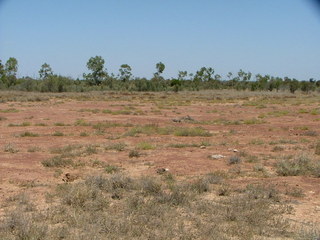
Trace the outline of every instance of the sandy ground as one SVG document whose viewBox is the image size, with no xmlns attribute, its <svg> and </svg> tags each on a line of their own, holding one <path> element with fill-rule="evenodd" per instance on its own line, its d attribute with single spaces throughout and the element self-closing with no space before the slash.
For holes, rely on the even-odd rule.
<svg viewBox="0 0 320 240">
<path fill-rule="evenodd" d="M 47 192 L 61 182 L 65 173 L 70 173 L 80 178 L 97 173 L 102 170 L 91 163 L 97 161 L 120 167 L 127 173 L 134 176 L 146 174 L 156 174 L 158 168 L 168 168 L 171 173 L 181 178 L 191 179 L 197 176 L 219 170 L 234 173 L 234 177 L 228 180 L 233 188 L 237 189 L 249 183 L 263 183 L 272 184 L 283 193 L 292 188 L 303 190 L 304 197 L 284 196 L 294 207 L 295 213 L 289 216 L 293 221 L 301 223 L 315 222 L 320 224 L 320 178 L 309 176 L 291 176 L 283 177 L 276 175 L 275 162 L 286 157 L 305 154 L 319 162 L 320 158 L 315 153 L 314 146 L 319 139 L 320 129 L 320 97 L 314 97 L 312 101 L 306 100 L 264 101 L 257 99 L 239 99 L 227 101 L 214 101 L 209 98 L 205 100 L 194 98 L 188 101 L 184 99 L 159 97 L 154 93 L 145 96 L 141 94 L 128 100 L 113 98 L 101 101 L 83 101 L 66 98 L 35 102 L 10 102 L 0 103 L 0 203 L 4 203 L 10 196 L 26 191 L 41 202 Z M 60 170 L 44 167 L 41 162 L 54 156 L 52 149 L 76 144 L 83 146 L 96 145 L 97 153 L 76 157 L 86 166 L 60 168 Z M 211 133 L 211 137 L 162 135 L 158 134 L 129 136 L 123 135 L 134 126 L 125 127 L 125 124 L 140 125 L 155 124 L 161 127 L 202 127 Z M 138 158 L 129 158 L 129 152 L 142 142 L 149 143 L 154 147 L 149 150 L 138 150 L 143 154 Z M 100 134 L 92 125 L 106 121 L 119 123 L 123 125 L 107 128 Z M 123 151 L 108 150 L 104 147 L 123 142 L 126 146 Z M 228 164 L 228 158 L 239 155 L 243 162 L 237 166 Z M 179 119 L 189 115 L 195 122 L 182 121 L 174 123 L 173 119 Z M 266 170 L 265 174 L 255 171 L 254 167 L 261 164 Z M 198 145 L 176 148 L 171 144 L 193 144 Z M 216 154 L 225 155 L 220 159 L 212 159 L 207 156 Z M 20 136 L 26 132 L 36 133 L 36 137 Z M 57 132 L 63 133 L 63 136 L 53 136 Z M 203 142 L 211 144 L 200 147 Z M 77 121 L 85 124 L 76 125 Z M 110 110 L 104 114 L 103 110 Z"/>
</svg>

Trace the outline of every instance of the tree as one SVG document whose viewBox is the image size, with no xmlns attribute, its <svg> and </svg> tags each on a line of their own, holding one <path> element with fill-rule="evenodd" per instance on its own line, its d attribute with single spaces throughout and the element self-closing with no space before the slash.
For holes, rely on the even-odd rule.
<svg viewBox="0 0 320 240">
<path fill-rule="evenodd" d="M 4 80 L 3 79 L 5 76 L 5 70 L 1 60 L 0 61 L 0 80 Z"/>
<path fill-rule="evenodd" d="M 104 59 L 100 56 L 95 56 L 97 57 L 91 57 L 87 63 L 87 68 L 93 72 L 88 74 L 83 74 L 84 78 L 88 81 L 90 85 L 100 85 L 107 74 L 106 75 L 106 71 L 104 71 L 104 63 L 105 63 Z"/>
<path fill-rule="evenodd" d="M 120 67 L 119 71 L 120 73 L 120 79 L 124 82 L 125 82 L 129 81 L 132 75 L 131 70 L 133 69 L 127 64 L 122 64 Z"/>
<path fill-rule="evenodd" d="M 8 87 L 15 85 L 17 78 L 16 80 L 16 76 L 18 69 L 18 62 L 16 58 L 10 57 L 7 61 L 5 65 L 5 71 L 4 69 L 5 75 L 5 80 L 7 84 Z"/>
<path fill-rule="evenodd" d="M 170 86 L 173 87 L 174 92 L 178 92 L 179 91 L 182 84 L 182 81 L 178 79 L 175 79 L 171 80 Z"/>
<path fill-rule="evenodd" d="M 213 68 L 209 67 L 210 68 L 204 68 L 205 78 L 206 81 L 210 81 L 214 79 L 212 77 L 214 74 L 215 70 Z"/>
<path fill-rule="evenodd" d="M 45 63 L 41 66 L 41 70 L 40 68 L 39 73 L 40 79 L 42 79 L 43 80 L 48 78 L 48 77 L 53 75 L 53 72 L 49 64 Z"/>
<path fill-rule="evenodd" d="M 179 71 L 178 75 L 178 79 L 181 80 L 185 80 L 185 78 L 188 74 L 187 71 Z"/>
<path fill-rule="evenodd" d="M 289 83 L 289 88 L 291 93 L 294 94 L 297 89 L 298 91 L 299 85 L 299 81 L 295 79 L 291 79 L 293 80 Z"/>
<path fill-rule="evenodd" d="M 16 58 L 10 57 L 7 61 L 5 65 L 5 71 L 7 76 L 12 76 L 16 77 L 16 74 L 18 70 L 18 62 Z"/>
<path fill-rule="evenodd" d="M 161 62 L 157 63 L 156 66 L 157 71 L 154 75 L 156 76 L 154 77 L 159 77 L 163 72 L 165 69 L 165 64 L 164 64 Z"/>
</svg>

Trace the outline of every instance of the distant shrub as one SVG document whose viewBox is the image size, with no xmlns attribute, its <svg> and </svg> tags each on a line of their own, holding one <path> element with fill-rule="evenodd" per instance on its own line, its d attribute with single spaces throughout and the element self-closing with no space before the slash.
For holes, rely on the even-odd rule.
<svg viewBox="0 0 320 240">
<path fill-rule="evenodd" d="M 21 133 L 20 136 L 21 137 L 38 137 L 39 135 L 40 134 L 30 132 L 26 131 L 28 132 Z"/>
<path fill-rule="evenodd" d="M 230 165 L 237 164 L 241 163 L 241 158 L 238 156 L 233 156 L 229 158 L 228 163 Z"/>
<path fill-rule="evenodd" d="M 140 157 L 141 155 L 139 151 L 135 150 L 131 150 L 129 153 L 129 157 L 131 158 L 136 157 Z"/>
</svg>

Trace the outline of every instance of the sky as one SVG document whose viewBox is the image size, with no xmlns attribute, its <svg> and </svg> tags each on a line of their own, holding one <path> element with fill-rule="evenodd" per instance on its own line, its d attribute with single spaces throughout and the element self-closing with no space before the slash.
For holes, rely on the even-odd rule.
<svg viewBox="0 0 320 240">
<path fill-rule="evenodd" d="M 18 76 L 28 76 L 37 78 L 41 65 L 46 62 L 52 67 L 54 73 L 81 79 L 83 73 L 88 72 L 86 64 L 90 57 L 103 56 L 108 73 L 118 74 L 120 64 L 130 64 L 134 76 L 150 78 L 155 71 L 155 64 L 162 61 L 166 66 L 163 76 L 167 78 L 176 77 L 179 70 L 194 73 L 202 67 L 213 67 L 216 73 L 225 77 L 229 71 L 236 73 L 241 69 L 257 74 L 269 74 L 273 76 L 296 78 L 302 80 L 311 78 L 320 79 L 320 4 L 310 0 L 180 0 L 29 0 L 0 0 L 0 58 L 3 63 L 10 57 L 16 57 L 19 63 Z"/>
</svg>

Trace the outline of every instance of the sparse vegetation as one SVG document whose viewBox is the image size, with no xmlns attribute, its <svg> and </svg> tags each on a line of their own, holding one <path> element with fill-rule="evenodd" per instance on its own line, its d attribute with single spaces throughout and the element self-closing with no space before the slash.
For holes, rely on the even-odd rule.
<svg viewBox="0 0 320 240">
<path fill-rule="evenodd" d="M 0 173 L 3 184 L 1 191 L 9 199 L 1 198 L 0 239 L 175 239 L 301 239 L 306 236 L 318 237 L 316 229 L 312 232 L 312 228 L 296 232 L 302 228 L 301 222 L 318 222 L 318 210 L 304 216 L 288 213 L 292 206 L 299 214 L 304 209 L 317 209 L 315 198 L 317 189 L 316 182 L 320 175 L 320 148 L 317 125 L 318 117 L 315 110 L 319 108 L 318 93 L 301 94 L 298 89 L 295 94 L 287 94 L 283 88 L 276 92 L 254 91 L 212 90 L 192 92 L 183 91 L 184 83 L 178 87 L 179 92 L 134 92 L 131 87 L 125 92 L 99 90 L 107 87 L 102 81 L 100 86 L 90 85 L 90 89 L 98 91 L 75 93 L 47 93 L 3 91 L 0 97 L 3 109 L 15 109 L 19 112 L 1 113 L 5 118 L 0 123 L 0 139 L 2 143 L 2 153 Z M 191 113 L 194 121 L 178 121 Z M 28 197 L 13 195 L 22 192 L 33 193 Z M 306 108 L 307 113 L 298 113 L 301 108 Z M 134 85 L 136 80 L 130 79 L 130 84 Z M 78 88 L 85 84 L 79 80 Z"/>
<path fill-rule="evenodd" d="M 292 159 L 289 159 L 279 160 L 276 165 L 276 169 L 278 174 L 282 176 L 290 176 L 309 175 L 313 175 L 311 174 L 317 175 L 318 168 L 318 164 L 312 160 L 309 156 L 305 155 L 302 154 L 297 156 Z"/>
<path fill-rule="evenodd" d="M 148 142 L 141 142 L 137 144 L 136 148 L 142 150 L 150 150 L 155 149 L 155 146 Z"/>
<path fill-rule="evenodd" d="M 30 132 L 28 131 L 22 133 L 21 132 L 20 137 L 38 137 L 39 135 L 40 134 Z"/>
<path fill-rule="evenodd" d="M 130 150 L 129 155 L 130 158 L 136 157 L 137 158 L 141 156 L 141 153 L 139 151 L 135 150 Z"/>
<path fill-rule="evenodd" d="M 117 143 L 111 144 L 106 146 L 105 149 L 106 150 L 115 150 L 121 152 L 119 151 L 124 151 L 126 149 L 127 145 L 127 144 L 123 142 L 119 142 Z"/>
<path fill-rule="evenodd" d="M 57 131 L 53 133 L 52 136 L 64 136 L 64 133 Z"/>
<path fill-rule="evenodd" d="M 316 155 L 320 155 L 320 141 L 318 141 L 315 146 L 315 153 Z"/>
<path fill-rule="evenodd" d="M 63 167 L 72 166 L 74 163 L 71 159 L 62 157 L 63 156 L 56 156 L 49 159 L 44 160 L 41 162 L 44 167 Z"/>
<path fill-rule="evenodd" d="M 12 153 L 16 153 L 20 151 L 14 146 L 16 145 L 9 143 L 5 145 L 3 151 L 4 149 L 4 152 Z"/>
<path fill-rule="evenodd" d="M 241 158 L 238 156 L 233 156 L 229 158 L 228 163 L 230 165 L 237 164 L 241 163 Z"/>
<path fill-rule="evenodd" d="M 237 196 L 229 196 L 226 185 L 221 188 L 219 195 L 223 197 L 214 201 L 209 201 L 201 196 L 209 190 L 209 182 L 201 180 L 188 184 L 175 183 L 168 190 L 160 179 L 145 177 L 134 179 L 118 174 L 109 177 L 99 176 L 88 177 L 85 181 L 69 184 L 60 185 L 54 193 L 56 200 L 59 204 L 51 204 L 47 210 L 34 210 L 29 214 L 25 208 L 12 210 L 3 221 L 0 231 L 0 236 L 8 238 L 24 235 L 25 239 L 55 239 L 62 236 L 66 239 L 74 239 L 78 237 L 70 233 L 75 229 L 86 239 L 121 239 L 138 235 L 141 239 L 164 237 L 168 239 L 182 238 L 186 239 L 191 235 L 193 239 L 210 238 L 227 239 L 234 237 L 241 239 L 250 239 L 255 236 L 266 237 L 271 237 L 293 236 L 288 227 L 288 222 L 284 219 L 283 214 L 289 213 L 288 206 L 280 202 L 272 188 L 261 186 L 250 186 Z M 154 221 L 157 221 L 157 231 L 154 231 Z M 23 207 L 28 203 L 22 203 Z M 55 224 L 59 220 L 59 225 Z M 191 213 L 192 218 L 188 217 Z"/>
</svg>

